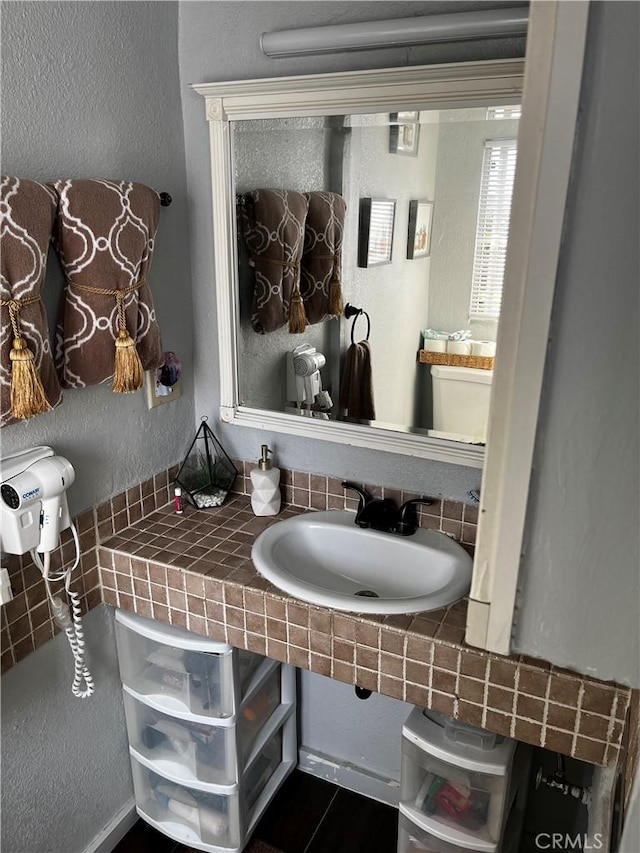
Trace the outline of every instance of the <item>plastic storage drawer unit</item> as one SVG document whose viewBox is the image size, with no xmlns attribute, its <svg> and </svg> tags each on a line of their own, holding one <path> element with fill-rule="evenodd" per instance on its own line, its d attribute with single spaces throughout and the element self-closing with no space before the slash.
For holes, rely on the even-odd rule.
<svg viewBox="0 0 640 853">
<path fill-rule="evenodd" d="M 460 742 L 456 728 L 444 727 L 415 708 L 403 728 L 400 805 L 402 813 L 425 832 L 436 837 L 438 841 L 453 844 L 453 849 L 491 851 L 500 842 L 510 806 L 509 797 L 510 772 L 516 743 L 508 738 L 497 744 L 494 737 L 487 732 L 485 743 L 480 732 L 478 746 L 467 742 Z"/>
<path fill-rule="evenodd" d="M 177 841 L 208 853 L 240 853 L 269 802 L 296 763 L 297 755 L 295 700 L 296 696 L 295 669 L 267 658 L 206 639 L 183 630 L 119 611 L 116 615 L 118 650 L 137 812 L 152 826 Z"/>
<path fill-rule="evenodd" d="M 151 698 L 167 710 L 184 711 L 200 716 L 225 718 L 234 714 L 234 706 L 232 649 L 178 629 L 172 629 L 168 636 L 150 620 L 118 615 L 116 635 L 121 676 L 124 685 L 136 693 Z M 211 652 L 213 645 L 219 645 L 221 652 Z"/>
</svg>

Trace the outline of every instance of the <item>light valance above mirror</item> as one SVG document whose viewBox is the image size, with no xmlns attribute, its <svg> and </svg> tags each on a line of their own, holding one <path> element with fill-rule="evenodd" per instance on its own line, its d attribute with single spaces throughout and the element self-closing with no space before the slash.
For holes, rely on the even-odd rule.
<svg viewBox="0 0 640 853">
<path fill-rule="evenodd" d="M 204 97 L 210 132 L 215 260 L 220 362 L 221 418 L 225 422 L 405 454 L 479 468 L 483 465 L 484 447 L 434 437 L 425 430 L 414 430 L 407 416 L 386 425 L 387 416 L 377 425 L 290 415 L 279 402 L 270 407 L 251 392 L 243 359 L 255 364 L 259 355 L 251 351 L 259 344 L 245 336 L 238 268 L 238 239 L 236 219 L 236 192 L 253 188 L 241 185 L 245 149 L 255 148 L 254 142 L 240 144 L 241 135 L 255 133 L 259 140 L 260 119 L 283 119 L 298 133 L 306 118 L 321 117 L 328 126 L 368 125 L 395 115 L 405 117 L 408 126 L 413 115 L 434 116 L 439 111 L 473 111 L 479 108 L 509 106 L 520 103 L 524 63 L 515 59 L 478 62 L 194 85 L 194 89 Z M 313 337 L 291 335 L 291 349 L 304 342 L 338 351 L 352 324 L 342 319 L 313 326 Z M 409 259 L 406 231 L 411 208 L 408 199 L 395 207 L 396 218 L 405 217 L 395 229 L 393 252 Z M 419 126 L 396 138 L 398 168 L 410 165 Z M 435 257 L 427 260 L 426 234 L 415 234 L 416 258 L 407 262 L 415 270 L 436 262 Z M 393 357 L 374 352 L 374 369 L 393 373 Z M 368 196 L 363 176 L 353 197 L 347 199 L 347 209 L 358 211 L 358 197 Z M 308 164 L 299 187 L 291 186 L 291 190 L 313 190 L 313 164 Z M 347 268 L 356 267 L 357 245 L 350 246 L 345 230 L 344 253 L 350 252 Z M 335 398 L 338 391 L 338 369 L 336 364 L 326 373 Z M 406 343 L 406 362 L 416 357 L 420 342 L 412 339 Z M 360 292 L 352 299 L 347 281 L 342 282 L 346 300 L 361 305 Z M 362 270 L 371 276 L 388 274 L 392 266 L 381 264 L 380 269 Z M 422 145 L 428 145 L 430 137 L 422 124 Z M 430 216 L 432 209 L 423 206 L 420 217 Z M 415 194 L 415 201 L 434 201 Z M 275 186 L 272 181 L 254 186 Z M 257 386 L 265 386 L 258 375 Z"/>
</svg>

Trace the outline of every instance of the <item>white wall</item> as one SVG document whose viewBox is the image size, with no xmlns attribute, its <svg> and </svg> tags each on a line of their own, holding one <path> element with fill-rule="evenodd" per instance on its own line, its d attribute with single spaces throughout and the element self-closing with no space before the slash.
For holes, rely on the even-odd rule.
<svg viewBox="0 0 640 853">
<path fill-rule="evenodd" d="M 299 743 L 302 768 L 315 775 L 391 804 L 398 804 L 401 763 L 401 734 L 402 726 L 413 709 L 412 705 L 374 692 L 366 701 L 357 697 L 354 687 L 310 672 L 302 671 L 300 681 Z"/>
<path fill-rule="evenodd" d="M 640 572 L 638 472 L 639 448 L 639 308 L 638 39 L 640 8 L 636 3 L 592 3 L 577 141 L 557 284 L 535 454 L 515 626 L 515 649 L 602 678 L 640 686 Z"/>
</svg>

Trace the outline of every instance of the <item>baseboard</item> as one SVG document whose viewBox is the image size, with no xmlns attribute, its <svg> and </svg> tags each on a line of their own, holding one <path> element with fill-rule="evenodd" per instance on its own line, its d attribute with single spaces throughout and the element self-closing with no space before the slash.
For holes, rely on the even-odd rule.
<svg viewBox="0 0 640 853">
<path fill-rule="evenodd" d="M 339 763 L 332 757 L 300 748 L 298 754 L 298 769 L 302 771 L 383 803 L 396 807 L 399 803 L 400 788 L 398 780 L 386 778 L 367 769 L 352 765 Z"/>
<path fill-rule="evenodd" d="M 107 825 L 93 840 L 85 850 L 84 853 L 110 853 L 137 821 L 138 815 L 136 811 L 135 801 L 132 797 L 119 811 Z"/>
</svg>

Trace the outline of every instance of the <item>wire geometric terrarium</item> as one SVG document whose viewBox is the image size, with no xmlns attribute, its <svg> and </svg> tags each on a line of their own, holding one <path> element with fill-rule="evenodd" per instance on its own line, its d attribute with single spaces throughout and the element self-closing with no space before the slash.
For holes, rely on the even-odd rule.
<svg viewBox="0 0 640 853">
<path fill-rule="evenodd" d="M 206 423 L 207 419 L 205 415 L 186 456 L 174 481 L 180 485 L 190 502 L 197 508 L 207 508 L 221 506 L 224 502 L 238 473 L 237 469 L 211 430 Z"/>
</svg>

